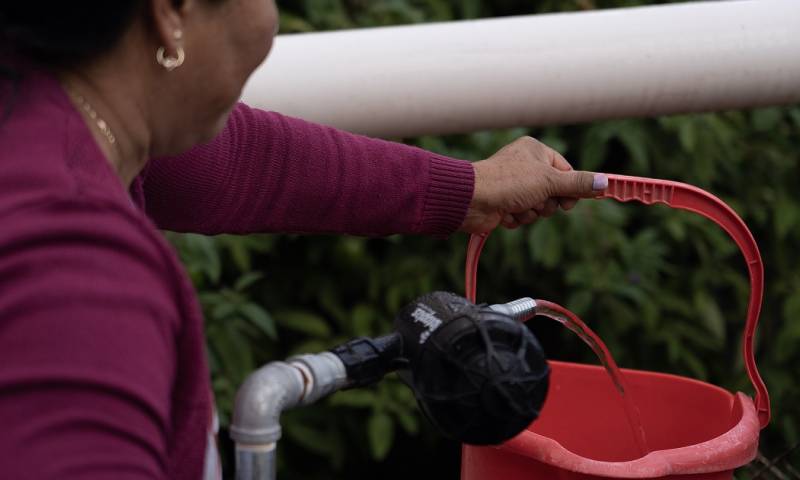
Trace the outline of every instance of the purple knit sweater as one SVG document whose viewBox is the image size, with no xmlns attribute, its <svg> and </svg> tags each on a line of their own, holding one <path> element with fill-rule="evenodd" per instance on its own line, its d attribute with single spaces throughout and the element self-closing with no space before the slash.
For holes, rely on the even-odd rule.
<svg viewBox="0 0 800 480">
<path fill-rule="evenodd" d="M 332 232 L 368 235 L 408 233 L 444 236 L 454 231 L 463 220 L 474 187 L 472 165 L 399 144 L 362 137 L 242 105 L 236 106 L 224 131 L 214 141 L 176 157 L 153 160 L 127 192 L 93 140 L 91 134 L 55 79 L 41 72 L 28 71 L 16 96 L 12 113 L 0 125 L 0 437 L 0 477 L 19 479 L 140 479 L 144 478 L 197 479 L 201 477 L 212 408 L 201 313 L 188 277 L 157 229 L 206 233 L 289 232 Z M 9 91 L 9 82 L 0 79 L 0 98 Z"/>
</svg>

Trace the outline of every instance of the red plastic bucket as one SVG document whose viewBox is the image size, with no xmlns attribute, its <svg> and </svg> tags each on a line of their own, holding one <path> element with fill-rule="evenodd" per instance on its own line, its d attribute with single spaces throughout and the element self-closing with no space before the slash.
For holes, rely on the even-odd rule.
<svg viewBox="0 0 800 480">
<path fill-rule="evenodd" d="M 669 479 L 732 479 L 734 469 L 752 461 L 756 456 L 760 430 L 768 424 L 770 415 L 768 392 L 756 368 L 752 345 L 760 310 L 763 288 L 763 268 L 757 245 L 745 224 L 731 208 L 714 196 L 698 188 L 682 183 L 644 178 L 609 175 L 609 187 L 602 197 L 625 201 L 636 200 L 646 204 L 661 203 L 700 214 L 716 222 L 734 239 L 744 255 L 750 276 L 751 288 L 743 350 L 748 375 L 756 391 L 755 401 L 741 392 L 734 394 L 714 385 L 679 376 L 653 372 L 623 369 L 632 397 L 636 400 L 651 451 L 643 457 L 634 442 L 619 394 L 601 366 L 551 361 L 550 391 L 539 418 L 524 431 L 506 443 L 495 447 L 463 446 L 461 480 L 654 478 Z M 477 254 L 467 260 L 466 277 L 467 297 L 474 301 L 478 256 L 486 236 L 473 236 L 470 241 Z"/>
</svg>

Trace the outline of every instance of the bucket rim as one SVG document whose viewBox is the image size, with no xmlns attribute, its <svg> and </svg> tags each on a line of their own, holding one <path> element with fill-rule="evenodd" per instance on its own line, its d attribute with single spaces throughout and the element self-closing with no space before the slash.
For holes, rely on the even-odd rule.
<svg viewBox="0 0 800 480">
<path fill-rule="evenodd" d="M 754 402 L 750 397 L 741 392 L 737 392 L 734 397 L 734 401 L 739 403 L 743 416 L 731 429 L 716 437 L 700 443 L 671 449 L 655 450 L 640 458 L 621 462 L 602 461 L 583 457 L 569 450 L 557 441 L 526 429 L 515 437 L 501 445 L 489 447 L 480 447 L 465 445 L 464 449 L 477 448 L 490 448 L 526 457 L 562 469 L 578 473 L 619 478 L 655 478 L 673 475 L 700 474 L 732 470 L 751 462 L 757 455 L 760 428 L 759 420 Z M 686 377 L 678 377 L 683 379 L 694 380 Z M 722 388 L 711 384 L 706 384 L 718 388 Z"/>
</svg>

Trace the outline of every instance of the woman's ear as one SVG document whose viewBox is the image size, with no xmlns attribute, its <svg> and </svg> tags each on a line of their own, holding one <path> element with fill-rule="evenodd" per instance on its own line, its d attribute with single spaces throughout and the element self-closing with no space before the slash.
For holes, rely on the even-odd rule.
<svg viewBox="0 0 800 480">
<path fill-rule="evenodd" d="M 186 0 L 179 2 L 172 0 L 152 0 L 149 2 L 151 10 L 150 14 L 156 39 L 159 46 L 164 48 L 164 55 L 170 57 L 176 57 L 179 50 L 183 45 L 183 39 L 184 19 L 186 12 L 194 1 L 192 0 Z"/>
</svg>

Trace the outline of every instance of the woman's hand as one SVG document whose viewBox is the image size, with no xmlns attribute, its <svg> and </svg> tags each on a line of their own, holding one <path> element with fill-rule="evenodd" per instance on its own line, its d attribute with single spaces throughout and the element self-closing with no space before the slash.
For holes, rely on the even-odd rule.
<svg viewBox="0 0 800 480">
<path fill-rule="evenodd" d="M 539 218 L 552 216 L 560 208 L 568 210 L 574 207 L 578 199 L 596 196 L 606 189 L 609 181 L 605 175 L 573 170 L 570 164 L 557 152 L 531 137 L 522 137 L 504 147 L 488 159 L 474 163 L 475 175 L 475 187 L 472 201 L 460 230 L 470 233 L 488 232 L 500 224 L 508 228 L 515 228 L 521 225 L 533 223 Z"/>
</svg>

